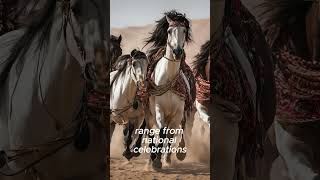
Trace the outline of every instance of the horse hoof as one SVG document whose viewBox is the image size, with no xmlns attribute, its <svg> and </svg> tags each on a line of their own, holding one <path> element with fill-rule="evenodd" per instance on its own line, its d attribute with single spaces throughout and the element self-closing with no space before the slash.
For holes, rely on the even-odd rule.
<svg viewBox="0 0 320 180">
<path fill-rule="evenodd" d="M 152 166 L 153 164 L 153 168 L 156 169 L 161 169 L 162 168 L 162 164 L 161 160 L 157 158 L 157 159 L 154 160 Z"/>
<path fill-rule="evenodd" d="M 122 155 L 129 161 L 134 155 L 133 154 L 133 152 L 132 154 L 129 150 L 125 150 Z"/>
<path fill-rule="evenodd" d="M 183 161 L 185 159 L 186 155 L 186 153 L 177 152 L 176 155 L 176 156 L 179 161 Z"/>
<path fill-rule="evenodd" d="M 185 146 L 185 142 L 183 138 L 181 141 L 182 142 L 180 142 L 178 147 L 182 148 L 182 150 Z"/>
</svg>

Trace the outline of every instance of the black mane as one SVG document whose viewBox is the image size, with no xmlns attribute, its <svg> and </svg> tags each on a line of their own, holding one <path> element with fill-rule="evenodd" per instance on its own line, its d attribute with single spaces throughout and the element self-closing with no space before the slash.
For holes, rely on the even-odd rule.
<svg viewBox="0 0 320 180">
<path fill-rule="evenodd" d="M 111 66 L 115 66 L 114 65 L 117 61 L 118 59 L 122 54 L 121 42 L 119 42 L 118 37 L 117 37 L 113 35 L 111 35 L 110 38 L 110 43 L 109 47 L 110 51 Z"/>
<path fill-rule="evenodd" d="M 299 25 L 304 24 L 307 11 L 308 11 L 311 6 L 313 2 L 312 1 L 298 0 L 264 0 L 264 2 L 258 6 L 263 9 L 262 10 L 261 14 L 259 16 L 265 21 L 264 23 L 264 27 L 269 27 L 275 25 L 279 26 L 283 28 L 287 28 L 289 29 L 292 27 Z"/>
<path fill-rule="evenodd" d="M 0 83 L 2 83 L 6 80 L 11 68 L 14 63 L 18 58 L 20 59 L 19 63 L 20 63 L 24 62 L 22 60 L 30 47 L 36 36 L 39 34 L 39 39 L 37 47 L 37 49 L 43 50 L 43 48 L 46 48 L 47 43 L 49 39 L 50 33 L 54 18 L 54 14 L 56 6 L 56 0 L 48 0 L 45 5 L 43 9 L 41 11 L 42 16 L 38 19 L 34 19 L 32 23 L 28 26 L 25 32 L 22 37 L 18 40 L 16 44 L 12 47 L 11 52 L 7 60 L 9 62 L 4 69 L 5 75 L 1 76 L 0 81 Z"/>
<path fill-rule="evenodd" d="M 193 70 L 196 74 L 198 73 L 203 77 L 205 77 L 205 69 L 207 62 L 208 64 L 208 60 L 210 53 L 211 43 L 212 42 L 208 41 L 206 43 L 202 45 L 200 51 L 195 57 L 195 61 L 193 61 Z"/>
<path fill-rule="evenodd" d="M 128 62 L 127 60 L 131 58 L 137 59 L 141 59 L 143 58 L 147 59 L 147 57 L 145 53 L 141 51 L 135 49 L 133 50 L 132 50 L 130 54 L 126 54 L 119 57 L 116 62 L 115 66 L 116 70 L 120 71 L 118 72 L 122 72 L 126 69 Z"/>
<path fill-rule="evenodd" d="M 112 86 L 115 80 L 119 77 L 121 73 L 125 72 L 125 70 L 127 67 L 128 63 L 128 59 L 132 58 L 136 59 L 147 58 L 146 54 L 143 52 L 135 49 L 129 54 L 127 54 L 120 56 L 116 62 L 115 66 L 115 70 L 118 70 L 116 74 L 115 74 L 113 79 L 110 83 L 111 87 Z"/>
<path fill-rule="evenodd" d="M 176 21 L 180 23 L 184 23 L 186 27 L 187 31 L 186 36 L 186 42 L 190 42 L 191 40 L 191 33 L 190 22 L 186 17 L 184 14 L 180 13 L 175 10 L 170 10 L 172 11 L 166 12 L 164 14 L 165 16 L 156 22 L 157 23 L 156 27 L 152 33 L 149 33 L 152 35 L 145 41 L 146 43 L 146 45 L 151 44 L 152 44 L 152 47 L 161 47 L 166 45 L 167 41 L 167 30 L 169 27 L 169 25 L 166 19 L 166 17 L 167 16 L 174 21 Z"/>
<path fill-rule="evenodd" d="M 28 50 L 37 35 L 40 34 L 39 39 L 39 43 L 37 47 L 39 49 L 46 47 L 48 40 L 49 40 L 50 32 L 53 22 L 55 9 L 56 7 L 56 1 L 54 0 L 48 0 L 45 5 L 43 9 L 41 11 L 43 16 L 38 19 L 34 19 L 32 23 L 28 26 L 26 31 L 24 34 L 17 42 L 13 47 L 11 51 L 11 53 L 8 59 L 8 61 L 12 62 L 18 58 L 18 57 L 22 59 L 24 58 L 24 56 Z"/>
</svg>

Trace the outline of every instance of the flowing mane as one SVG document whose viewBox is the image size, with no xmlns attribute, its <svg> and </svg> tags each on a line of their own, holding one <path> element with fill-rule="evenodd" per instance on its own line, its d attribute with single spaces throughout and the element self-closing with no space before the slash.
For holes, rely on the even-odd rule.
<svg viewBox="0 0 320 180">
<path fill-rule="evenodd" d="M 36 47 L 42 49 L 43 45 L 44 47 L 49 40 L 50 32 L 54 18 L 54 14 L 56 6 L 56 1 L 54 0 L 48 0 L 45 5 L 43 10 L 42 11 L 43 16 L 38 19 L 34 19 L 30 26 L 27 29 L 25 33 L 15 45 L 11 51 L 11 55 L 9 56 L 8 60 L 14 60 L 19 57 L 22 58 L 25 54 L 29 48 L 31 44 L 37 35 L 39 34 L 39 43 Z"/>
<path fill-rule="evenodd" d="M 166 45 L 167 41 L 167 30 L 169 27 L 169 25 L 166 19 L 166 15 L 167 16 L 174 21 L 185 24 L 186 30 L 187 28 L 186 38 L 186 42 L 190 42 L 191 40 L 191 32 L 190 21 L 186 18 L 185 14 L 182 14 L 176 11 L 177 10 L 172 10 L 168 12 L 165 12 L 164 14 L 165 16 L 160 19 L 161 20 L 156 21 L 156 26 L 150 37 L 146 39 L 146 45 L 151 44 L 153 48 L 162 47 Z"/>
<path fill-rule="evenodd" d="M 195 72 L 195 74 L 199 74 L 203 77 L 205 77 L 205 68 L 209 57 L 211 44 L 210 41 L 207 41 L 206 43 L 202 45 L 199 53 L 195 56 L 195 60 L 193 62 L 193 72 Z"/>
<path fill-rule="evenodd" d="M 145 59 L 147 58 L 145 54 L 145 53 L 142 52 L 135 49 L 129 54 L 126 54 L 119 57 L 117 61 L 116 68 L 118 70 L 119 74 L 123 72 L 124 72 L 125 68 L 126 69 L 128 62 L 127 60 L 131 58 L 136 59 L 140 59 L 145 58 Z"/>
<path fill-rule="evenodd" d="M 39 36 L 39 40 L 37 45 L 37 49 L 43 50 L 43 48 L 46 48 L 47 43 L 49 39 L 51 27 L 52 27 L 54 18 L 54 14 L 56 6 L 56 1 L 54 0 L 48 0 L 45 5 L 44 7 L 41 11 L 43 16 L 38 19 L 34 19 L 31 24 L 27 28 L 25 32 L 22 37 L 18 40 L 16 44 L 12 47 L 10 55 L 7 60 L 7 61 L 11 62 L 6 66 L 6 71 L 8 75 L 10 68 L 19 57 L 20 63 L 24 60 L 24 56 L 37 36 Z M 1 80 L 0 78 L 0 83 L 2 83 L 6 78 L 6 76 L 2 76 Z"/>
<path fill-rule="evenodd" d="M 120 56 L 122 55 L 121 40 L 119 41 L 118 37 L 117 37 L 113 35 L 110 36 L 110 40 L 109 43 L 110 42 L 109 44 L 108 42 L 110 51 L 111 55 L 110 58 L 112 67 L 113 69 L 113 67 L 117 61 Z"/>
<path fill-rule="evenodd" d="M 298 24 L 304 24 L 305 22 L 305 17 L 307 12 L 311 6 L 313 2 L 312 1 L 300 0 L 264 0 L 264 2 L 258 6 L 262 8 L 262 12 L 260 15 L 264 20 L 265 21 L 264 26 L 266 27 L 276 25 L 281 26 L 281 28 L 286 28 L 290 29 L 292 26 L 296 26 Z"/>
</svg>

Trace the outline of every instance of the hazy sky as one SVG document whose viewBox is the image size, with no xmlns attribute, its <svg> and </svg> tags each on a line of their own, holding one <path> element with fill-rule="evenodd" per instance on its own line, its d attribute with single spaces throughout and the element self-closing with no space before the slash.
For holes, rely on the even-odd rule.
<svg viewBox="0 0 320 180">
<path fill-rule="evenodd" d="M 209 18 L 210 14 L 210 0 L 111 0 L 111 14 L 110 18 L 111 28 L 117 27 L 136 26 L 141 26 L 154 23 L 154 21 L 162 17 L 164 12 L 174 9 L 178 10 L 179 12 L 186 13 L 187 17 L 191 19 Z"/>
</svg>

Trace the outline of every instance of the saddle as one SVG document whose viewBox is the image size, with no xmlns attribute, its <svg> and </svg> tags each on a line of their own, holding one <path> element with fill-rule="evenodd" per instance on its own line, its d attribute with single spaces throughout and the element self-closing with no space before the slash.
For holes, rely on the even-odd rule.
<svg viewBox="0 0 320 180">
<path fill-rule="evenodd" d="M 160 59 L 164 56 L 165 52 L 165 47 L 163 47 L 159 48 L 151 49 L 147 54 L 149 61 L 147 77 L 148 85 L 148 89 L 149 95 L 154 95 L 159 96 L 170 90 L 182 98 L 185 99 L 185 110 L 187 111 L 192 109 L 194 101 L 195 101 L 196 97 L 196 88 L 195 83 L 196 81 L 192 71 L 185 61 L 186 55 L 185 57 L 185 53 L 183 54 L 180 66 L 180 73 L 170 82 L 163 86 L 158 86 L 154 83 L 153 78 L 154 68 L 155 70 L 156 65 Z"/>
</svg>

